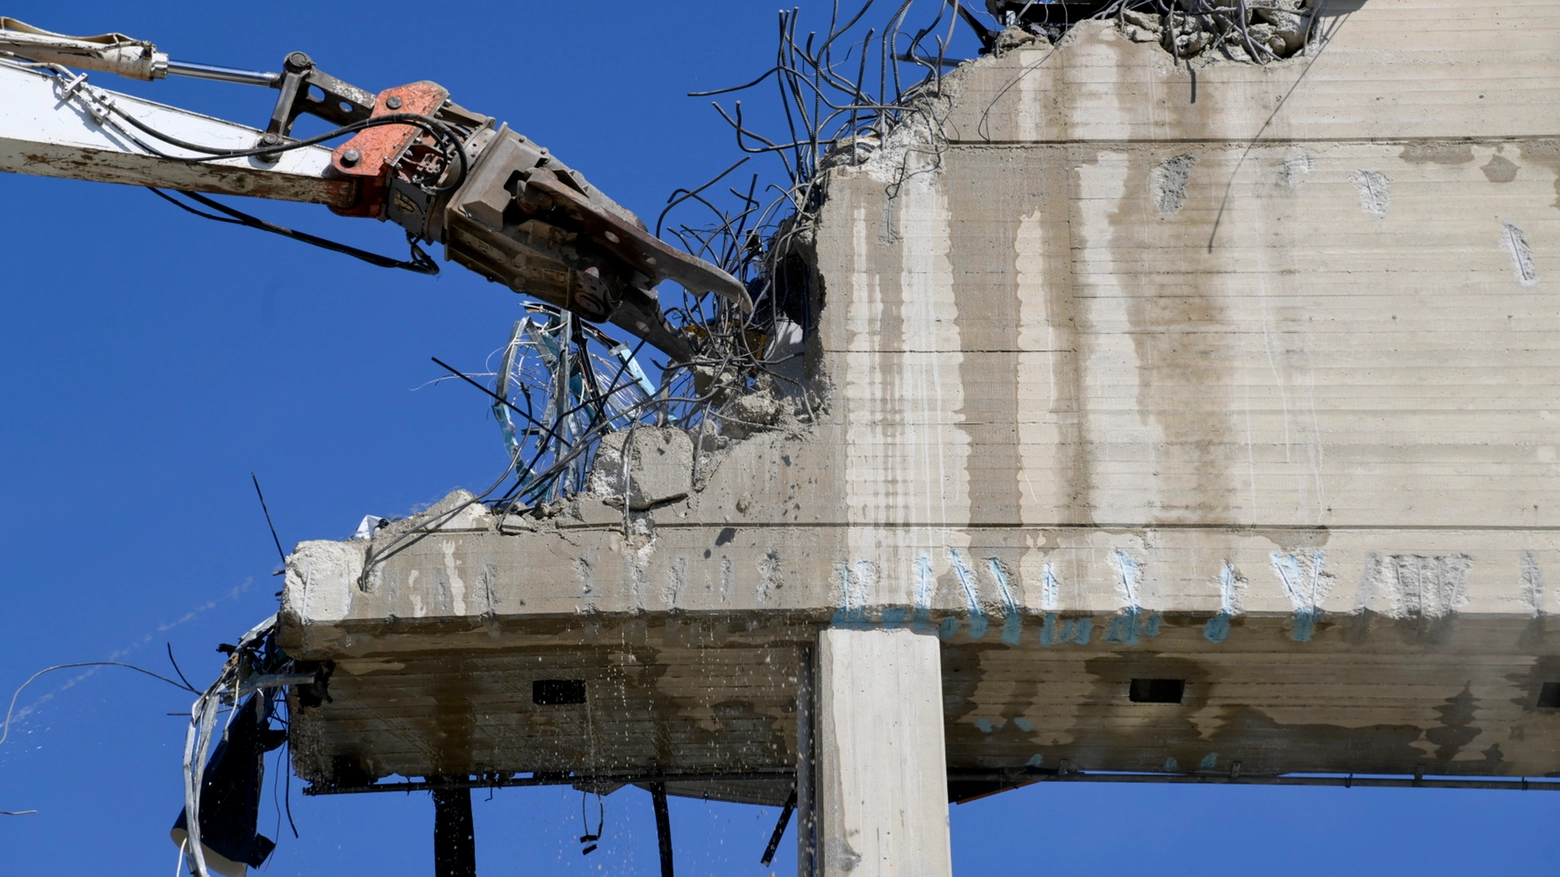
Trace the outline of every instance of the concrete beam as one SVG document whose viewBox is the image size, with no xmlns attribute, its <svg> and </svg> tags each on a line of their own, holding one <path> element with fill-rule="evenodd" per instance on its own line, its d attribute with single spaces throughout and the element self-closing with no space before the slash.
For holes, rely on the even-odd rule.
<svg viewBox="0 0 1560 877">
<path fill-rule="evenodd" d="M 821 815 L 822 875 L 850 874 L 854 877 L 933 877 L 951 874 L 939 640 L 933 635 L 905 630 L 860 630 L 829 628 L 819 634 L 819 726 L 818 792 Z"/>
</svg>

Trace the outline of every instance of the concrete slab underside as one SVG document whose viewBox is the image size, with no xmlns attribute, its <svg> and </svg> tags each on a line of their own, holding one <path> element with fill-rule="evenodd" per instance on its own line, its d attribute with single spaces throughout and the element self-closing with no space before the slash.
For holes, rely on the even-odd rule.
<svg viewBox="0 0 1560 877">
<path fill-rule="evenodd" d="M 822 314 L 808 366 L 826 401 L 817 420 L 733 443 L 697 494 L 637 516 L 644 533 L 624 533 L 621 511 L 596 498 L 517 524 L 468 513 L 363 569 L 365 544 L 304 543 L 289 563 L 282 637 L 295 656 L 336 661 L 331 704 L 297 712 L 293 744 L 300 775 L 329 784 L 342 764 L 367 777 L 545 770 L 794 769 L 796 652 L 825 626 L 916 627 L 939 633 L 948 767 L 1070 766 L 1081 769 L 1261 774 L 1300 771 L 1560 776 L 1560 711 L 1538 706 L 1544 682 L 1560 682 L 1560 380 L 1560 314 L 1553 305 L 1560 218 L 1560 5 L 1373 0 L 1331 4 L 1324 51 L 1280 64 L 1200 66 L 1195 81 L 1155 46 L 1131 44 L 1108 26 L 1080 28 L 1063 48 L 1030 47 L 968 65 L 948 80 L 952 99 L 903 127 L 867 164 L 833 169 L 811 248 Z M 584 679 L 585 705 L 533 705 L 532 680 Z M 1182 680 L 1181 703 L 1133 702 L 1131 679 Z M 781 794 L 784 779 L 765 782 L 755 799 Z"/>
</svg>

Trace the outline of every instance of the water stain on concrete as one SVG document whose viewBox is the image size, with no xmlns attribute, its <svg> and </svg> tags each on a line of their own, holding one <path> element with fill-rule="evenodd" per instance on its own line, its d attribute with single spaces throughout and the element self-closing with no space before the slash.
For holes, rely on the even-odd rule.
<svg viewBox="0 0 1560 877">
<path fill-rule="evenodd" d="M 1516 164 L 1500 155 L 1495 155 L 1481 169 L 1486 177 L 1492 182 L 1499 183 L 1509 183 L 1515 180 L 1519 169 Z"/>
</svg>

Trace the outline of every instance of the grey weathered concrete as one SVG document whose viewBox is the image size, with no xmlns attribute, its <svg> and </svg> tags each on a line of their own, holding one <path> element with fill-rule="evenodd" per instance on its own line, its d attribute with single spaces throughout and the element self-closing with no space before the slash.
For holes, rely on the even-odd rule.
<svg viewBox="0 0 1560 877">
<path fill-rule="evenodd" d="M 942 714 L 939 643 L 931 631 L 829 629 L 822 631 L 819 650 L 819 790 L 821 873 L 828 877 L 849 874 L 866 877 L 885 875 L 949 875 L 951 868 Z"/>
<path fill-rule="evenodd" d="M 1560 682 L 1560 309 L 1560 6 L 1546 0 L 1500 3 L 1333 0 L 1321 50 L 1265 67 L 1214 62 L 1190 71 L 1105 25 L 1081 27 L 1059 48 L 1031 45 L 963 67 L 948 80 L 950 99 L 925 106 L 867 161 L 835 166 L 807 253 L 818 274 L 821 324 L 809 347 L 819 417 L 741 439 L 705 467 L 691 496 L 634 513 L 590 495 L 565 510 L 500 521 L 472 509 L 386 553 L 417 521 L 377 534 L 365 577 L 365 543 L 303 543 L 289 563 L 282 636 L 293 655 L 337 661 L 331 705 L 298 713 L 294 728 L 298 770 L 325 784 L 347 763 L 375 776 L 574 768 L 786 771 L 794 764 L 796 651 L 824 626 L 937 630 L 949 770 L 1023 767 L 1259 774 L 1301 771 L 1560 776 L 1560 711 L 1537 704 L 1544 682 Z M 527 693 L 532 678 L 585 678 L 586 705 L 535 706 Z M 1182 703 L 1133 702 L 1132 678 L 1184 680 Z M 769 778 L 749 797 L 779 801 L 789 783 Z"/>
</svg>

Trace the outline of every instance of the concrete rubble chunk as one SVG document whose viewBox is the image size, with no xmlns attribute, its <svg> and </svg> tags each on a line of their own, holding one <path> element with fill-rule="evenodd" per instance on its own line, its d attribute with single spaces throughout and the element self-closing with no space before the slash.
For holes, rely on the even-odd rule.
<svg viewBox="0 0 1560 877">
<path fill-rule="evenodd" d="M 506 535 L 516 535 L 520 533 L 534 532 L 538 529 L 536 523 L 528 517 L 515 514 L 505 514 L 502 519 L 499 526 L 500 532 Z"/>
<path fill-rule="evenodd" d="M 1282 43 L 1277 50 L 1281 55 L 1287 55 L 1297 50 L 1303 45 L 1309 22 L 1308 18 L 1296 12 L 1285 9 L 1257 9 L 1254 14 L 1273 28 L 1273 32 L 1281 39 Z"/>
<path fill-rule="evenodd" d="M 994 49 L 998 54 L 1022 47 L 1029 47 L 1036 43 L 1041 42 L 1042 38 L 1026 30 L 1018 25 L 1010 25 L 999 32 L 995 39 Z"/>
<path fill-rule="evenodd" d="M 415 531 L 444 532 L 473 531 L 490 531 L 493 527 L 493 519 L 487 508 L 468 490 L 458 488 L 427 509 L 402 519 L 385 524 L 374 531 L 373 540 L 376 546 L 389 541 L 393 541 Z"/>
<path fill-rule="evenodd" d="M 686 431 L 673 427 L 639 427 L 634 429 L 610 433 L 602 439 L 588 480 L 590 493 L 620 507 L 625 497 L 631 511 L 642 511 L 658 505 L 687 497 L 693 488 L 693 442 Z"/>
<path fill-rule="evenodd" d="M 1160 17 L 1136 10 L 1122 10 L 1122 19 L 1131 25 L 1156 34 L 1160 31 L 1162 27 Z"/>
</svg>

